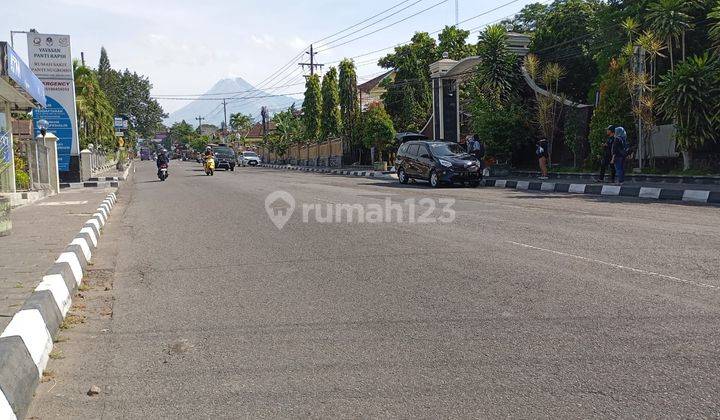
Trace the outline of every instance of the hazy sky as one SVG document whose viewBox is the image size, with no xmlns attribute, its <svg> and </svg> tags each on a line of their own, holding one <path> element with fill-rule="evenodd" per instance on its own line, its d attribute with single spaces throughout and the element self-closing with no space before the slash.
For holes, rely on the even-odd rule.
<svg viewBox="0 0 720 420">
<path fill-rule="evenodd" d="M 45 0 L 19 1 L 3 0 L 0 24 L 0 40 L 9 40 L 10 30 L 27 30 L 33 27 L 42 33 L 70 34 L 73 53 L 78 59 L 82 50 L 88 64 L 96 68 L 101 46 L 106 46 L 113 68 L 129 68 L 150 77 L 156 95 L 190 95 L 203 93 L 221 78 L 240 76 L 256 86 L 310 44 L 360 22 L 403 1 L 401 0 L 307 0 L 303 1 L 259 0 Z M 447 0 L 430 10 L 366 37 L 322 52 L 317 56 L 317 61 L 333 64 L 345 56 L 355 56 L 407 41 L 415 31 L 435 31 L 455 22 L 455 0 Z M 387 13 L 334 37 L 339 38 L 370 24 L 392 13 L 398 14 L 335 42 L 339 44 L 396 22 L 437 4 L 443 0 L 407 0 Z M 464 20 L 507 3 L 512 0 L 459 0 L 460 20 Z M 531 0 L 517 0 L 511 4 L 460 25 L 466 29 L 476 28 L 516 12 Z M 356 58 L 359 76 L 376 75 L 380 70 L 375 64 L 377 58 L 388 51 Z M 283 86 L 302 82 L 302 72 L 296 64 L 267 85 Z M 22 34 L 15 36 L 15 49 L 26 57 L 26 37 Z M 174 111 L 186 102 L 165 100 L 161 102 L 167 111 Z M 302 90 L 302 85 L 272 90 L 272 93 L 294 93 Z M 478 35 L 475 31 L 471 36 L 474 41 Z"/>
</svg>

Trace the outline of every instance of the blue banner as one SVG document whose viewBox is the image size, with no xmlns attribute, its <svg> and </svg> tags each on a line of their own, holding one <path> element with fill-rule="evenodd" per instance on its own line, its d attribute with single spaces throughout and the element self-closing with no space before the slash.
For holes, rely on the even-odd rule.
<svg viewBox="0 0 720 420">
<path fill-rule="evenodd" d="M 70 160 L 73 136 L 72 121 L 67 111 L 56 100 L 51 97 L 47 97 L 46 108 L 33 110 L 33 119 L 35 131 L 35 136 L 40 135 L 40 131 L 37 127 L 37 121 L 45 119 L 49 124 L 48 132 L 53 134 L 57 137 L 58 167 L 58 171 L 69 171 Z"/>
<path fill-rule="evenodd" d="M 39 104 L 44 107 L 46 106 L 45 85 L 40 80 L 21 59 L 13 49 L 8 45 L 4 43 L 6 54 L 6 74 Z"/>
</svg>

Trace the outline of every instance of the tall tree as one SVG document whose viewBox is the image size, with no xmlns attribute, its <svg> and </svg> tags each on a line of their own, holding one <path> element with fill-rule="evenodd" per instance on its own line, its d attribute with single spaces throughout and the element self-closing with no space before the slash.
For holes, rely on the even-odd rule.
<svg viewBox="0 0 720 420">
<path fill-rule="evenodd" d="M 359 95 L 357 85 L 357 78 L 355 66 L 352 60 L 344 59 L 339 66 L 339 95 L 340 111 L 342 122 L 342 135 L 345 146 L 356 144 L 359 137 L 360 125 L 360 114 Z"/>
<path fill-rule="evenodd" d="M 171 144 L 177 143 L 186 145 L 191 143 L 191 142 L 197 135 L 196 131 L 191 124 L 187 123 L 184 119 L 180 122 L 176 123 L 171 126 L 168 133 L 170 138 Z"/>
<path fill-rule="evenodd" d="M 446 26 L 438 36 L 439 42 L 436 50 L 441 55 L 447 52 L 450 59 L 459 60 L 475 54 L 475 46 L 474 45 L 466 43 L 471 31 L 459 29 L 455 26 Z"/>
<path fill-rule="evenodd" d="M 521 33 L 530 33 L 535 31 L 538 25 L 538 22 L 544 18 L 548 11 L 548 6 L 542 3 L 533 3 L 525 5 L 513 18 L 503 20 L 500 24 L 511 31 Z"/>
<path fill-rule="evenodd" d="M 97 71 L 98 81 L 100 86 L 111 101 L 115 105 L 114 99 L 117 95 L 117 90 L 119 86 L 119 79 L 120 77 L 118 72 L 112 69 L 106 49 L 101 46 L 100 58 Z"/>
<path fill-rule="evenodd" d="M 305 132 L 305 141 L 317 141 L 320 137 L 321 118 L 322 108 L 322 101 L 319 76 L 315 74 L 308 77 L 306 81 L 306 88 L 304 96 L 303 109 L 303 117 Z"/>
<path fill-rule="evenodd" d="M 423 127 L 431 113 L 431 94 L 428 74 L 422 67 L 422 61 L 418 58 L 413 50 L 407 50 L 396 57 L 397 70 L 394 81 L 389 81 L 383 98 L 386 111 L 391 117 L 396 128 L 405 131 L 418 131 Z"/>
<path fill-rule="evenodd" d="M 506 42 L 507 33 L 504 27 L 498 24 L 489 26 L 480 34 L 477 49 L 478 56 L 482 59 L 477 67 L 477 73 L 475 79 L 476 85 L 479 91 L 477 93 L 484 96 L 493 103 L 500 105 L 508 102 L 514 94 L 514 88 L 517 81 L 517 56 L 508 50 Z"/>
<path fill-rule="evenodd" d="M 714 47 L 716 50 L 720 50 L 720 2 L 719 1 L 715 7 L 712 10 L 708 16 L 708 18 L 712 20 L 712 25 L 710 29 L 709 33 L 714 42 Z"/>
<path fill-rule="evenodd" d="M 531 43 L 531 52 L 535 53 L 543 62 L 555 62 L 567 70 L 567 75 L 561 82 L 559 87 L 562 92 L 575 101 L 585 101 L 589 91 L 598 74 L 597 66 L 591 52 L 595 46 L 588 30 L 601 3 L 600 0 L 556 0 L 549 7 L 547 13 L 539 22 Z"/>
<path fill-rule="evenodd" d="M 679 65 L 674 72 L 665 73 L 658 87 L 658 94 L 660 102 L 660 107 L 667 117 L 676 121 L 678 132 L 676 138 L 678 146 L 683 154 L 685 171 L 691 168 L 691 158 L 693 149 L 703 145 L 707 140 L 717 139 L 720 131 L 720 61 L 716 56 L 706 53 L 702 56 L 693 56 Z"/>
<path fill-rule="evenodd" d="M 99 84 L 97 74 L 92 69 L 81 65 L 76 59 L 73 64 L 78 120 L 78 128 L 81 147 L 85 148 L 90 143 L 103 146 L 109 149 L 114 149 L 116 145 L 114 134 L 113 120 L 114 110 Z"/>
<path fill-rule="evenodd" d="M 684 61 L 685 55 L 685 36 L 687 31 L 691 26 L 691 17 L 688 13 L 688 4 L 693 1 L 681 0 L 660 0 L 649 5 L 648 12 L 648 18 L 650 22 L 651 29 L 660 37 L 666 40 L 667 45 L 669 52 L 671 72 L 675 68 L 674 58 L 674 46 L 680 43 Z"/>
<path fill-rule="evenodd" d="M 341 123 L 340 108 L 339 109 L 340 100 L 338 82 L 338 72 L 333 66 L 324 76 L 322 82 L 322 88 L 321 92 L 322 102 L 321 139 L 327 140 L 340 134 Z"/>
</svg>

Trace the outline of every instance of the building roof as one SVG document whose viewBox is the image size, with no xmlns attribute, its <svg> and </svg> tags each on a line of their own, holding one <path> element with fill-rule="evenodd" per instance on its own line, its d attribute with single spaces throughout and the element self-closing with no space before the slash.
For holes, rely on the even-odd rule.
<svg viewBox="0 0 720 420">
<path fill-rule="evenodd" d="M 358 86 L 358 90 L 364 93 L 369 93 L 378 86 L 379 86 L 381 82 L 397 71 L 393 69 L 382 74 L 359 85 Z"/>
<path fill-rule="evenodd" d="M 247 138 L 262 138 L 263 136 L 263 130 L 262 123 L 258 122 L 253 125 L 248 133 Z M 268 124 L 268 129 L 270 132 L 275 130 L 276 126 L 277 125 L 273 122 L 271 120 Z"/>
</svg>

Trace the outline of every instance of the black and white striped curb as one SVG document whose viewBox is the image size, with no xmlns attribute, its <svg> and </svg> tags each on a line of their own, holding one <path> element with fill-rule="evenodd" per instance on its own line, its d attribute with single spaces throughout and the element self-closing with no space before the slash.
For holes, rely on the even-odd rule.
<svg viewBox="0 0 720 420">
<path fill-rule="evenodd" d="M 352 176 L 379 179 L 393 180 L 397 179 L 381 171 L 357 171 L 338 169 L 334 169 L 314 167 L 305 167 L 288 165 L 262 164 L 259 166 L 273 169 L 292 170 L 296 171 L 309 172 L 323 173 L 337 175 Z"/>
<path fill-rule="evenodd" d="M 117 200 L 116 193 L 110 193 L 49 269 L 40 283 L 12 319 L 0 336 L 0 419 L 22 419 L 26 414 L 36 388 L 40 381 L 53 347 L 53 339 L 57 334 L 63 321 L 71 306 L 72 298 L 83 280 L 83 274 L 97 246 L 101 231 L 107 222 L 110 212 Z"/>
<path fill-rule="evenodd" d="M 68 183 L 60 183 L 60 189 L 69 189 L 92 188 L 106 188 L 113 187 L 115 188 L 119 186 L 119 181 L 86 181 L 88 182 Z"/>
<path fill-rule="evenodd" d="M 569 183 L 521 181 L 513 180 L 499 180 L 491 179 L 484 182 L 485 186 L 490 187 L 505 188 L 528 191 L 553 192 L 613 197 L 630 197 L 657 200 L 667 200 L 709 204 L 720 204 L 720 192 L 716 191 L 660 188 L 650 187 Z"/>
<path fill-rule="evenodd" d="M 119 187 L 119 182 L 127 180 L 132 163 L 128 165 L 128 166 L 122 176 L 116 177 L 93 177 L 84 182 L 66 183 L 60 183 L 60 189 L 98 188 L 115 188 Z"/>
</svg>

